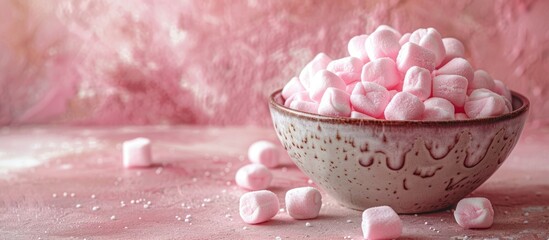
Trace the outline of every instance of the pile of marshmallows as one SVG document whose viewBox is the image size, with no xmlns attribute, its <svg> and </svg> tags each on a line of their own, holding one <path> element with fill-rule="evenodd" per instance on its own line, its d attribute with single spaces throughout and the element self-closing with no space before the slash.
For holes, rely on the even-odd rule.
<svg viewBox="0 0 549 240">
<path fill-rule="evenodd" d="M 273 176 L 269 168 L 278 167 L 282 151 L 278 146 L 268 141 L 259 141 L 249 146 L 248 157 L 252 163 L 242 167 L 236 172 L 235 179 L 238 186 L 249 191 L 240 197 L 239 212 L 243 221 L 249 224 L 258 224 L 271 220 L 279 211 L 280 203 L 275 193 L 265 190 L 270 186 Z M 396 212 L 390 206 L 379 206 L 366 209 L 362 215 L 362 230 L 365 239 L 394 239 L 401 236 L 403 227 L 402 221 Z M 494 211 L 489 200 L 485 198 L 477 197 L 475 198 L 464 198 L 457 204 L 454 214 L 457 223 L 464 228 L 490 228 L 493 222 Z M 289 190 L 285 196 L 286 211 L 293 219 L 312 219 L 318 217 L 322 204 L 322 197 L 319 191 L 312 187 L 302 187 Z"/>
<path fill-rule="evenodd" d="M 389 26 L 381 25 L 372 34 L 355 36 L 348 43 L 348 51 L 350 56 L 334 60 L 323 53 L 318 54 L 313 60 L 309 62 L 297 77 L 292 78 L 285 86 L 282 91 L 285 106 L 300 111 L 328 116 L 373 119 L 402 120 L 423 120 L 430 121 L 457 120 L 492 117 L 501 115 L 512 111 L 511 94 L 503 82 L 494 79 L 484 70 L 474 70 L 470 63 L 464 58 L 465 52 L 463 44 L 455 38 L 443 38 L 434 28 L 420 29 L 403 35 Z"/>
</svg>

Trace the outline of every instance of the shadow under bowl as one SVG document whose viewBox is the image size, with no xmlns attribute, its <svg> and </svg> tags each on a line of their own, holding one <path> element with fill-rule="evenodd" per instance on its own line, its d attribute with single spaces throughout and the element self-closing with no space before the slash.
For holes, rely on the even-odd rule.
<svg viewBox="0 0 549 240">
<path fill-rule="evenodd" d="M 325 116 L 303 112 L 285 107 L 280 89 L 271 95 L 269 105 L 274 127 L 278 137 L 294 163 L 309 177 L 342 205 L 353 209 L 362 210 L 373 206 L 388 205 L 399 213 L 419 213 L 433 211 L 449 207 L 470 193 L 488 179 L 499 167 L 508 156 L 519 138 L 526 120 L 529 107 L 529 100 L 519 93 L 513 92 L 513 111 L 507 114 L 495 117 L 478 119 L 443 121 L 403 121 L 356 119 Z"/>
</svg>

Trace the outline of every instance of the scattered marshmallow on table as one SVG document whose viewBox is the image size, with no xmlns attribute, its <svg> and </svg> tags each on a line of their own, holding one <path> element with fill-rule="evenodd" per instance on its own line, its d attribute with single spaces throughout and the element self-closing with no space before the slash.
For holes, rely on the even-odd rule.
<svg viewBox="0 0 549 240">
<path fill-rule="evenodd" d="M 248 152 L 248 157 L 251 162 L 255 163 L 259 163 L 269 168 L 273 168 L 278 166 L 280 159 L 281 151 L 279 147 L 273 143 L 269 141 L 261 140 L 263 141 L 258 141 L 254 143 L 249 147 Z"/>
<path fill-rule="evenodd" d="M 128 168 L 139 167 L 148 167 L 152 164 L 151 141 L 146 138 L 137 138 L 123 142 L 123 163 L 124 167 Z"/>
<path fill-rule="evenodd" d="M 366 209 L 362 215 L 362 229 L 364 238 L 372 240 L 377 239 L 395 239 L 401 236 L 402 232 L 402 222 L 400 218 L 396 212 L 392 208 L 388 206 L 380 206 Z"/>
<path fill-rule="evenodd" d="M 236 172 L 235 177 L 235 181 L 238 186 L 250 190 L 263 190 L 269 187 L 271 183 L 273 176 L 269 169 L 261 164 L 253 163 L 242 167 Z"/>
<path fill-rule="evenodd" d="M 277 196 L 273 192 L 266 190 L 261 190 L 259 191 L 249 192 L 244 194 L 240 197 L 239 208 L 239 213 L 244 222 L 251 224 L 256 224 L 260 223 L 265 222 L 273 218 L 279 211 L 279 201 Z"/>
<path fill-rule="evenodd" d="M 319 214 L 320 209 L 322 205 L 322 197 L 319 191 L 312 187 L 301 187 L 299 188 L 295 188 L 288 191 L 285 196 L 285 201 L 286 209 L 288 213 L 292 218 L 297 219 L 309 219 L 316 218 Z"/>
<path fill-rule="evenodd" d="M 459 201 L 454 212 L 454 216 L 456 221 L 461 227 L 469 229 L 476 229 L 489 228 L 492 226 L 494 217 L 494 211 L 492 207 L 491 203 L 487 198 L 479 197 L 474 197 L 472 198 L 465 198 Z"/>
</svg>

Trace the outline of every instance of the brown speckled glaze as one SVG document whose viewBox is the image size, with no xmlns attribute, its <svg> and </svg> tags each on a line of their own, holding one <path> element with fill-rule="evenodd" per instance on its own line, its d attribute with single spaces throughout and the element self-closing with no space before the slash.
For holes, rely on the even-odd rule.
<svg viewBox="0 0 549 240">
<path fill-rule="evenodd" d="M 513 112 L 498 117 L 457 121 L 398 121 L 337 118 L 306 113 L 284 107 L 279 90 L 271 95 L 270 110 L 275 130 L 281 142 L 291 158 L 301 170 L 341 204 L 350 208 L 361 210 L 373 206 L 388 205 L 400 213 L 416 213 L 432 211 L 448 207 L 467 195 L 489 178 L 508 156 L 519 138 L 527 116 L 529 103 L 525 97 L 513 91 Z"/>
</svg>

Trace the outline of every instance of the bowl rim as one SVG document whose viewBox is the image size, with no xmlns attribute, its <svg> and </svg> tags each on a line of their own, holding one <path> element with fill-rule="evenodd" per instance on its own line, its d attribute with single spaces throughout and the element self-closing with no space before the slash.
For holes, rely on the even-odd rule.
<svg viewBox="0 0 549 240">
<path fill-rule="evenodd" d="M 495 117 L 460 120 L 431 121 L 415 120 L 395 120 L 373 119 L 363 119 L 344 117 L 333 117 L 310 113 L 304 112 L 298 110 L 292 109 L 278 103 L 276 100 L 277 96 L 283 97 L 281 95 L 282 89 L 278 89 L 271 94 L 269 98 L 269 105 L 271 109 L 275 109 L 281 112 L 292 116 L 325 123 L 335 123 L 355 125 L 371 125 L 394 126 L 440 126 L 473 125 L 480 125 L 500 122 L 518 117 L 528 112 L 530 102 L 525 96 L 517 92 L 511 90 L 512 99 L 513 101 L 517 100 L 522 104 L 518 108 L 508 113 Z"/>
</svg>

